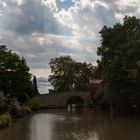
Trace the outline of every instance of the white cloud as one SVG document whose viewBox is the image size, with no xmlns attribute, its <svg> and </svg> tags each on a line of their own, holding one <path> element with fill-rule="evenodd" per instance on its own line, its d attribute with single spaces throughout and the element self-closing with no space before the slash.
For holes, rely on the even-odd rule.
<svg viewBox="0 0 140 140">
<path fill-rule="evenodd" d="M 39 68 L 37 69 L 30 69 L 30 72 L 34 74 L 37 78 L 42 77 L 43 77 L 47 78 L 51 73 L 50 69 L 43 69 Z"/>
<path fill-rule="evenodd" d="M 23 0 L 16 0 L 18 4 L 19 5 L 23 4 Z"/>
<path fill-rule="evenodd" d="M 58 9 L 56 4 L 56 0 L 42 0 L 42 3 L 46 5 L 46 7 L 48 7 L 49 8 L 51 12 L 57 12 Z"/>
<path fill-rule="evenodd" d="M 104 25 L 111 26 L 117 22 L 118 20 L 122 19 L 125 14 L 134 15 L 140 18 L 140 1 L 138 0 L 80 0 L 71 0 L 75 3 L 67 10 L 58 10 L 56 0 L 0 0 L 0 15 L 1 19 L 0 26 L 0 42 L 8 45 L 9 48 L 13 50 L 21 56 L 24 56 L 31 69 L 32 72 L 39 77 L 47 77 L 49 73 L 49 66 L 48 64 L 51 58 L 56 57 L 63 55 L 71 55 L 75 59 L 79 61 L 84 61 L 91 62 L 95 65 L 97 58 L 96 54 L 97 48 L 100 44 L 99 32 Z M 65 0 L 61 0 L 62 3 Z"/>
<path fill-rule="evenodd" d="M 129 15 L 134 16 L 132 15 L 139 17 L 140 17 L 140 10 L 139 12 L 140 6 L 140 1 L 138 0 L 120 0 L 116 2 L 117 7 L 118 9 L 117 14 L 121 16 L 119 17 L 123 17 L 125 15 Z"/>
</svg>

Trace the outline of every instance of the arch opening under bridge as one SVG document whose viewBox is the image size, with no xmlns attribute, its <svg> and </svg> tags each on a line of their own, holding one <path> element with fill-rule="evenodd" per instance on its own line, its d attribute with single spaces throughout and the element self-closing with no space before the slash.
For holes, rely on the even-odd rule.
<svg viewBox="0 0 140 140">
<path fill-rule="evenodd" d="M 84 110 L 84 106 L 85 102 L 84 99 L 83 99 L 79 96 L 73 96 L 67 99 L 67 111 L 70 112 L 76 111 L 77 112 L 82 112 Z"/>
<path fill-rule="evenodd" d="M 77 91 L 73 91 L 71 92 L 67 92 L 55 93 L 51 94 L 41 95 L 40 96 L 45 103 L 48 108 L 66 108 L 68 104 L 68 103 L 72 103 L 74 104 L 76 103 L 81 104 L 86 108 L 90 106 L 92 102 L 91 97 L 89 92 Z"/>
</svg>

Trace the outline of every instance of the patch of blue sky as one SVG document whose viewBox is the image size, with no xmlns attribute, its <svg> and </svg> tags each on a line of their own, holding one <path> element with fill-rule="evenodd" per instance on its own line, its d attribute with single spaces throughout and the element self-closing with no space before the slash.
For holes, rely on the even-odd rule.
<svg viewBox="0 0 140 140">
<path fill-rule="evenodd" d="M 63 9 L 67 10 L 71 7 L 74 6 L 74 2 L 75 4 L 74 0 L 56 0 L 56 4 L 57 4 L 58 11 L 61 11 Z"/>
</svg>

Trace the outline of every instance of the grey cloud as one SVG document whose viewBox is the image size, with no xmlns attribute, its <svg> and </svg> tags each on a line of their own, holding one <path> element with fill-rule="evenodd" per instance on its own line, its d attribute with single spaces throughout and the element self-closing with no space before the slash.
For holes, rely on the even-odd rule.
<svg viewBox="0 0 140 140">
<path fill-rule="evenodd" d="M 99 0 L 97 1 L 104 2 L 110 4 L 115 3 L 120 0 Z"/>
<path fill-rule="evenodd" d="M 98 29 L 100 28 L 94 28 L 94 26 L 97 27 L 99 26 L 101 28 L 102 25 L 106 25 L 110 26 L 111 25 L 116 21 L 114 13 L 111 9 L 108 9 L 101 5 L 95 4 L 97 5 L 93 8 L 95 9 L 93 9 L 89 7 L 85 7 L 83 10 L 82 8 L 80 12 L 79 10 L 78 17 L 82 17 L 80 18 L 83 22 L 83 24 L 88 25 L 89 28 L 93 29 L 97 29 L 99 31 Z"/>
<path fill-rule="evenodd" d="M 115 12 L 111 9 L 107 9 L 104 7 L 100 5 L 97 5 L 95 11 L 96 11 L 95 14 L 97 19 L 99 16 L 102 22 L 102 24 L 104 24 L 108 26 L 112 26 L 112 23 L 113 25 L 116 21 L 114 13 Z"/>
<path fill-rule="evenodd" d="M 53 37 L 47 38 L 44 37 L 44 41 L 45 40 L 44 44 L 39 44 L 38 38 L 41 36 L 34 37 L 29 35 L 25 37 L 25 36 L 19 38 L 18 35 L 14 34 L 3 33 L 1 38 L 0 41 L 1 42 L 7 45 L 8 47 L 9 48 L 25 58 L 27 62 L 31 69 L 32 68 L 49 68 L 48 62 L 49 63 L 51 58 L 57 57 L 63 55 L 61 54 L 73 53 L 73 51 L 76 51 L 64 45 L 62 40 L 61 39 L 57 39 Z M 54 43 L 52 44 L 47 42 L 51 41 L 50 40 Z M 43 34 L 41 37 L 43 38 Z M 15 39 L 16 37 L 16 41 Z"/>
<path fill-rule="evenodd" d="M 93 8 L 89 5 L 79 8 L 75 7 L 72 8 L 76 11 L 68 13 L 72 15 L 72 20 L 74 21 L 69 21 L 71 25 L 69 27 L 67 21 L 63 21 L 65 25 L 61 24 L 58 19 L 59 15 L 55 17 L 51 10 L 47 7 L 42 5 L 40 0 L 24 0 L 24 3 L 21 5 L 19 5 L 15 2 L 11 0 L 5 0 L 8 8 L 4 7 L 3 12 L 4 16 L 1 16 L 0 29 L 0 42 L 5 44 L 11 49 L 17 53 L 25 58 L 30 68 L 38 69 L 39 68 L 49 68 L 48 64 L 51 58 L 58 57 L 62 55 L 71 55 L 75 59 L 79 61 L 93 62 L 95 64 L 98 57 L 96 54 L 97 48 L 100 44 L 99 37 L 99 31 L 103 25 L 111 26 L 118 21 L 115 16 L 116 13 L 123 13 L 121 14 L 129 13 L 133 13 L 137 11 L 137 5 L 130 6 L 126 6 L 121 10 L 116 3 L 116 1 L 108 0 L 97 0 L 103 2 L 107 4 L 108 8 L 101 4 L 96 3 L 96 4 Z M 46 81 L 40 78 L 39 81 L 42 83 Z M 76 24 L 79 28 L 72 28 L 71 26 L 75 26 Z M 138 11 L 136 15 L 139 15 Z M 73 31 L 76 32 L 74 35 Z"/>
<path fill-rule="evenodd" d="M 116 7 L 116 12 L 120 13 L 125 14 L 135 13 L 139 8 L 137 5 L 133 6 L 135 5 L 129 6 L 131 5 L 128 5 L 126 6 L 122 8 L 121 8 L 117 6 Z"/>
<path fill-rule="evenodd" d="M 98 64 L 96 62 L 98 61 L 96 60 L 100 58 L 96 55 L 96 52 L 92 53 L 89 53 L 85 51 L 81 51 L 83 52 L 69 54 L 72 58 L 77 60 L 77 61 L 91 63 L 95 65 L 96 64 Z M 82 56 L 82 57 L 81 58 L 81 56 Z"/>
<path fill-rule="evenodd" d="M 39 85 L 44 85 L 48 84 L 48 78 L 43 77 L 39 77 L 38 79 L 37 77 L 37 81 Z"/>
<path fill-rule="evenodd" d="M 136 1 L 132 2 L 133 1 L 129 2 L 132 4 L 130 6 L 128 1 L 128 6 L 127 4 L 125 5 L 121 4 L 121 0 L 99 0 L 97 1 L 103 2 L 110 6 L 110 7 L 114 12 L 118 13 L 127 14 L 134 13 L 139 9 L 139 5 L 136 4 Z M 120 5 L 116 4 L 119 3 L 120 3 Z"/>
<path fill-rule="evenodd" d="M 84 7 L 79 10 L 78 11 L 75 16 L 75 23 L 77 23 L 78 24 L 80 28 L 77 32 L 79 32 L 80 36 L 78 39 L 79 45 L 80 43 L 80 48 L 82 48 L 80 54 L 76 55 L 73 56 L 76 56 L 80 61 L 80 58 L 83 62 L 84 60 L 88 62 L 96 63 L 97 59 L 98 59 L 97 52 L 97 47 L 100 46 L 100 37 L 99 32 L 103 26 L 104 25 L 111 26 L 116 22 L 115 13 L 111 10 L 113 9 L 107 8 L 99 4 L 96 4 L 94 8 L 93 8 L 89 6 Z M 90 49 L 89 51 L 86 49 Z M 79 57 L 82 56 L 82 58 Z M 93 35 L 94 34 L 96 35 Z M 90 51 L 91 50 L 93 51 Z"/>
<path fill-rule="evenodd" d="M 13 2 L 7 1 L 7 7 L 4 12 L 4 15 L 1 20 L 1 29 L 2 27 L 6 29 L 6 30 L 10 30 L 13 31 L 18 34 L 30 34 L 34 32 L 41 33 L 45 33 L 63 35 L 69 35 L 71 34 L 71 30 L 67 27 L 59 23 L 58 21 L 53 15 L 49 8 L 42 4 L 40 0 L 28 0 L 23 3 L 24 4 L 19 5 L 15 2 Z"/>
</svg>

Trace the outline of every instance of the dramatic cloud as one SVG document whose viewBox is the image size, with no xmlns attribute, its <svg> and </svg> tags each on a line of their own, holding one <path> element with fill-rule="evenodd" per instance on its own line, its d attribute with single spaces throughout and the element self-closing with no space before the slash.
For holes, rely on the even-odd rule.
<svg viewBox="0 0 140 140">
<path fill-rule="evenodd" d="M 85 61 L 90 63 L 95 64 L 98 58 L 96 54 L 97 48 L 100 44 L 100 37 L 99 32 L 104 25 L 111 26 L 120 20 L 126 15 L 133 15 L 139 17 L 140 15 L 140 0 L 0 0 L 0 44 L 6 44 L 8 47 L 21 56 L 25 57 L 26 60 L 31 69 L 31 72 L 38 77 L 47 77 L 50 73 L 49 66 L 48 64 L 51 58 L 57 57 L 63 55 L 70 55 L 75 59 L 79 61 Z M 38 79 L 41 81 L 42 78 Z M 46 79 L 43 81 L 46 82 Z"/>
<path fill-rule="evenodd" d="M 64 34 L 66 35 L 70 33 L 70 29 L 65 26 L 64 26 L 58 22 L 56 18 L 54 17 L 53 12 L 57 11 L 56 10 L 55 5 L 54 5 L 50 3 L 49 5 L 45 6 L 47 3 L 42 4 L 40 0 L 26 0 L 25 2 L 24 0 L 20 6 L 18 1 L 9 2 L 5 2 L 6 7 L 5 8 L 3 11 L 3 16 L 1 16 L 1 21 L 0 25 L 2 29 L 10 31 L 13 31 L 18 34 L 26 34 L 39 33 L 46 34 L 44 33 L 55 34 Z"/>
</svg>

